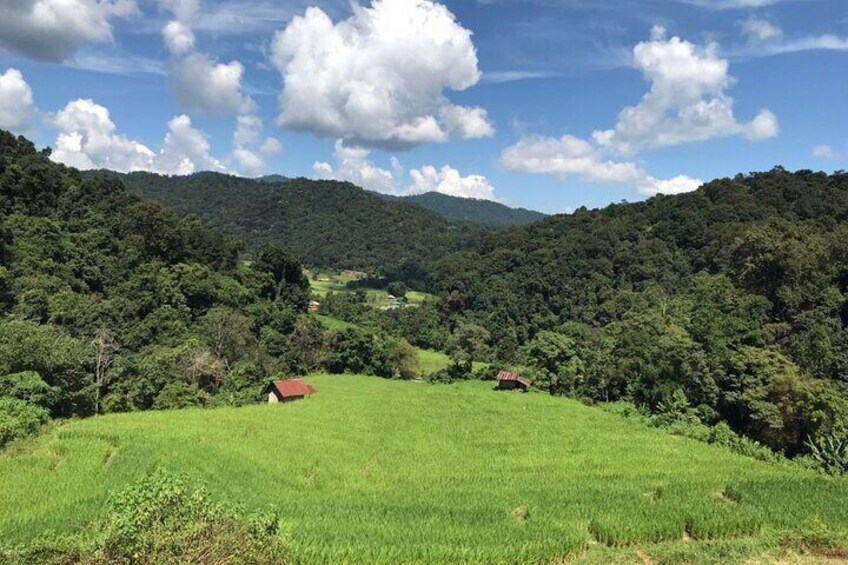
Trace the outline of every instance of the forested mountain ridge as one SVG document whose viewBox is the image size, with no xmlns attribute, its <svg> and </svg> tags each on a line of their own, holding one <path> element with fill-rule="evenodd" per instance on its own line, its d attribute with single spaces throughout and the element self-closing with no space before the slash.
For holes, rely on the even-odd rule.
<svg viewBox="0 0 848 565">
<path fill-rule="evenodd" d="M 450 252 L 474 248 L 485 230 L 481 227 L 459 226 L 416 206 L 396 204 L 348 183 L 292 179 L 285 182 L 266 182 L 214 173 L 200 173 L 185 177 L 170 177 L 140 172 L 119 176 L 128 187 L 161 202 L 182 216 L 194 215 L 204 224 L 252 245 L 272 241 L 285 242 L 305 265 L 363 270 L 378 274 L 408 263 L 427 264 Z"/>
<path fill-rule="evenodd" d="M 804 450 L 803 441 L 828 431 L 845 436 L 848 420 L 848 173 L 790 172 L 778 168 L 769 172 L 713 181 L 687 195 L 655 197 L 643 203 L 618 205 L 595 211 L 582 210 L 488 236 L 479 253 L 458 254 L 441 261 L 436 278 L 444 314 L 456 332 L 472 329 L 486 337 L 496 359 L 526 362 L 535 368 L 538 385 L 555 392 L 596 401 L 626 399 L 654 410 L 689 411 L 706 422 L 725 420 L 735 428 L 775 448 L 795 452 Z"/>
<path fill-rule="evenodd" d="M 252 402 L 270 374 L 314 369 L 314 353 L 323 345 L 323 330 L 305 311 L 310 289 L 301 267 L 282 246 L 274 245 L 254 250 L 250 266 L 239 261 L 239 244 L 191 220 L 181 220 L 163 205 L 129 192 L 115 177 L 86 175 L 49 160 L 49 150 L 39 151 L 28 140 L 0 131 L 0 405 L 0 446 L 47 413 L 54 416 L 81 416 L 99 412 L 187 406 L 213 402 L 233 403 Z"/>
<path fill-rule="evenodd" d="M 399 202 L 415 205 L 435 213 L 450 221 L 483 225 L 495 228 L 532 223 L 546 217 L 544 213 L 520 208 L 513 208 L 497 202 L 479 199 L 457 197 L 434 192 L 406 196 L 380 195 L 387 199 Z"/>
</svg>

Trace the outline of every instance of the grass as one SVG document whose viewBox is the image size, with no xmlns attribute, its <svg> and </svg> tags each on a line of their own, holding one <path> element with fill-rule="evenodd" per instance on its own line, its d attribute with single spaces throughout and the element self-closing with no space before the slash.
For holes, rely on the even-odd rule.
<svg viewBox="0 0 848 565">
<path fill-rule="evenodd" d="M 354 292 L 345 285 L 351 280 L 335 273 L 321 272 L 317 278 L 313 278 L 311 274 L 307 274 L 312 292 L 320 297 L 326 296 L 327 293 L 332 292 L 337 293 Z M 388 308 L 391 304 L 386 290 L 366 288 L 367 299 L 369 304 L 376 308 Z M 414 291 L 408 291 L 406 295 L 408 305 L 419 305 L 429 298 L 430 299 L 435 298 L 431 295 L 426 293 Z"/>
<path fill-rule="evenodd" d="M 817 524 L 841 533 L 848 531 L 848 483 L 788 465 L 768 464 L 738 456 L 722 449 L 664 433 L 578 403 L 545 395 L 493 392 L 491 383 L 467 382 L 450 385 L 430 385 L 356 376 L 317 375 L 308 379 L 320 392 L 309 400 L 285 405 L 118 414 L 65 423 L 0 455 L 0 541 L 17 544 L 52 531 L 81 531 L 101 512 L 108 493 L 161 466 L 204 481 L 216 497 L 257 509 L 275 506 L 282 516 L 281 531 L 297 563 L 530 563 L 577 559 L 589 562 L 640 562 L 638 554 L 675 563 L 674 555 L 695 562 L 733 563 L 778 550 L 782 533 Z"/>
</svg>

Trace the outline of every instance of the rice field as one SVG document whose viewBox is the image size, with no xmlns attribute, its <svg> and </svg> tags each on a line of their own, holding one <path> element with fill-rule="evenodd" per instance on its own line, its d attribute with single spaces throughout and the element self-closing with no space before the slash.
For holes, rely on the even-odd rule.
<svg viewBox="0 0 848 565">
<path fill-rule="evenodd" d="M 848 532 L 848 484 L 789 464 L 773 465 L 738 456 L 722 449 L 664 433 L 575 402 L 544 395 L 494 392 L 491 383 L 475 382 L 441 385 L 383 380 L 374 377 L 317 375 L 307 378 L 320 392 L 308 400 L 284 405 L 118 414 L 65 423 L 0 455 L 0 540 L 7 544 L 20 543 L 49 532 L 80 531 L 101 512 L 108 493 L 160 466 L 204 481 L 215 496 L 256 509 L 274 507 L 281 513 L 281 531 L 296 563 L 535 563 L 577 558 L 598 562 L 643 562 L 640 557 L 685 556 L 688 562 L 742 563 L 750 555 L 777 551 L 783 533 L 808 529 Z"/>
<path fill-rule="evenodd" d="M 307 275 L 309 279 L 310 287 L 313 293 L 320 297 L 325 296 L 328 292 L 341 293 L 353 291 L 345 285 L 352 279 L 345 278 L 336 273 L 326 272 L 321 272 L 318 277 L 313 277 L 309 274 Z M 367 302 L 376 308 L 386 308 L 392 304 L 388 294 L 385 290 L 366 288 Z M 406 294 L 407 304 L 412 305 L 419 305 L 429 298 L 434 298 L 433 295 L 421 292 L 409 290 Z"/>
</svg>

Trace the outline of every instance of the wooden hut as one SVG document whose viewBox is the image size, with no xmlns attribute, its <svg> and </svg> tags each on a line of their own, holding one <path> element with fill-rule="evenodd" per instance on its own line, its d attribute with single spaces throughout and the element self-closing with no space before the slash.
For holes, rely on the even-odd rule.
<svg viewBox="0 0 848 565">
<path fill-rule="evenodd" d="M 523 392 L 527 391 L 532 383 L 530 380 L 518 374 L 505 371 L 501 371 L 497 377 L 499 390 L 519 390 Z"/>
<path fill-rule="evenodd" d="M 269 404 L 288 402 L 302 399 L 317 392 L 313 387 L 301 380 L 297 379 L 289 380 L 277 380 L 270 383 L 265 390 Z"/>
</svg>

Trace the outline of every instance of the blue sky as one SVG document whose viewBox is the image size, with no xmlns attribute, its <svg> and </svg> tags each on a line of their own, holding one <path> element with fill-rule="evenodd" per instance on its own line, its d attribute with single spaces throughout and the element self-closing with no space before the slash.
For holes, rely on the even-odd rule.
<svg viewBox="0 0 848 565">
<path fill-rule="evenodd" d="M 843 0 L 469 0 L 440 3 L 423 0 L 375 0 L 357 5 L 335 0 L 0 0 L 0 125 L 55 148 L 54 159 L 82 168 L 145 169 L 176 175 L 207 169 L 251 176 L 268 173 L 349 180 L 370 189 L 401 194 L 435 190 L 450 194 L 494 199 L 551 213 L 695 189 L 704 180 L 775 167 L 833 170 L 848 168 L 848 6 Z"/>
</svg>

